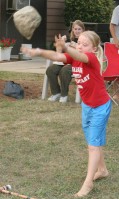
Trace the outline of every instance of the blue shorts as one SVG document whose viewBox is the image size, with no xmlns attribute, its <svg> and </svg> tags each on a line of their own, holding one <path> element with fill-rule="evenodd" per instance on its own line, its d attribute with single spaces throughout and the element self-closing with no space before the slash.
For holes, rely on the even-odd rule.
<svg viewBox="0 0 119 199">
<path fill-rule="evenodd" d="M 102 146 L 106 144 L 106 128 L 108 120 L 111 110 L 111 105 L 112 103 L 110 99 L 108 102 L 102 105 L 95 108 L 88 106 L 82 102 L 82 126 L 85 136 L 86 140 L 88 145 L 93 146 Z"/>
</svg>

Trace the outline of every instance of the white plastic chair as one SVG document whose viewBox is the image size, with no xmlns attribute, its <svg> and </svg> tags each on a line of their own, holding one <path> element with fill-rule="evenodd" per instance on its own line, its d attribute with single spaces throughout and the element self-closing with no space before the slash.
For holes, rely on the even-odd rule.
<svg viewBox="0 0 119 199">
<path fill-rule="evenodd" d="M 46 74 L 44 76 L 43 86 L 42 90 L 42 94 L 41 99 L 43 99 L 43 100 L 47 98 L 48 90 L 48 78 Z M 80 95 L 77 86 L 76 88 L 75 102 L 76 103 L 80 103 L 81 101 Z M 52 61 L 48 59 L 46 61 L 46 70 L 52 63 Z"/>
</svg>

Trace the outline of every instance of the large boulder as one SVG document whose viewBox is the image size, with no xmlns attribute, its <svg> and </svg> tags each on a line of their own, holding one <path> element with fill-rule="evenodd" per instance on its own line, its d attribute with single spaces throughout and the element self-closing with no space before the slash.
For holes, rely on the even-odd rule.
<svg viewBox="0 0 119 199">
<path fill-rule="evenodd" d="M 30 40 L 33 35 L 34 32 L 38 26 L 39 26 L 42 19 L 40 15 L 36 9 L 34 7 L 30 6 L 27 6 L 19 10 L 13 14 L 13 20 L 15 25 L 17 29 L 20 33 L 21 34 L 27 39 Z"/>
</svg>

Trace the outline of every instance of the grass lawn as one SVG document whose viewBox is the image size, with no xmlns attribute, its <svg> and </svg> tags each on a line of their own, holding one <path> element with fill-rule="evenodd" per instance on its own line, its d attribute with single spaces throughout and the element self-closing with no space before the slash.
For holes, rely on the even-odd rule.
<svg viewBox="0 0 119 199">
<path fill-rule="evenodd" d="M 87 170 L 87 148 L 82 131 L 81 124 L 81 106 L 75 103 L 72 95 L 71 101 L 65 104 L 62 104 L 58 102 L 53 103 L 46 100 L 42 100 L 38 98 L 34 99 L 26 99 L 15 101 L 11 101 L 0 98 L 0 172 L 0 187 L 9 183 L 12 187 L 12 191 L 40 199 L 74 199 L 73 194 L 77 192 L 81 186 L 85 178 Z M 110 172 L 110 176 L 107 178 L 94 183 L 94 190 L 84 199 L 119 199 L 119 108 L 114 105 L 113 106 L 107 130 L 107 144 L 105 148 L 105 155 L 107 166 Z M 17 74 L 5 72 L 0 72 L 0 79 L 11 79 L 15 80 L 23 78 L 30 80 L 34 79 L 34 80 L 39 81 L 38 76 L 34 74 L 23 74 L 17 73 Z M 18 198 L 0 193 L 0 199 L 13 199 Z"/>
</svg>

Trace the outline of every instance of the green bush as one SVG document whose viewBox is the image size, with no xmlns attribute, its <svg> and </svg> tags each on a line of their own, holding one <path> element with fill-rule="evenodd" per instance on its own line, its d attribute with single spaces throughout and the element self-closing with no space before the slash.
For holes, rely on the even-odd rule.
<svg viewBox="0 0 119 199">
<path fill-rule="evenodd" d="M 104 23 L 109 23 L 111 18 L 112 12 L 114 8 L 114 0 L 87 0 L 89 1 L 81 0 L 65 0 L 65 25 L 68 26 L 70 25 L 70 22 L 75 20 L 78 19 L 82 20 L 83 22 L 87 22 Z"/>
</svg>

